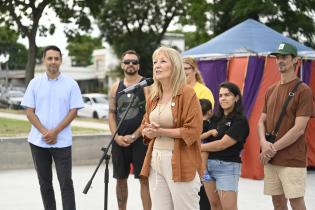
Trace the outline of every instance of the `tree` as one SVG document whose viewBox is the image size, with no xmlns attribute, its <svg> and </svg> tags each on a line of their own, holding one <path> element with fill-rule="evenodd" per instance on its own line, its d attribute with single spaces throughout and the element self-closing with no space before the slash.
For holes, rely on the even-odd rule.
<svg viewBox="0 0 315 210">
<path fill-rule="evenodd" d="M 195 25 L 197 33 L 193 34 L 189 33 L 187 37 L 189 39 L 195 39 L 194 45 L 190 45 L 189 47 L 193 47 L 206 41 L 217 35 L 222 33 L 237 24 L 249 18 L 251 18 L 261 22 L 281 33 L 288 35 L 293 38 L 310 46 L 315 46 L 314 40 L 315 28 L 314 16 L 315 8 L 315 0 L 284 1 L 280 0 L 254 0 L 250 1 L 246 0 L 217 0 L 209 2 L 206 0 L 197 0 L 192 2 L 192 7 L 188 12 L 186 17 L 181 19 L 182 24 L 188 24 Z"/>
<path fill-rule="evenodd" d="M 67 49 L 69 50 L 69 54 L 72 58 L 73 65 L 76 66 L 87 66 L 92 64 L 92 54 L 94 49 L 102 48 L 102 39 L 100 38 L 92 38 L 91 36 L 85 35 L 81 35 L 77 33 L 76 35 L 68 38 L 68 44 Z"/>
<path fill-rule="evenodd" d="M 27 1 L 13 0 L 1 0 L 0 5 L 0 22 L 4 22 L 11 27 L 16 27 L 21 34 L 28 39 L 29 44 L 27 64 L 25 68 L 26 72 L 26 85 L 34 76 L 34 71 L 36 59 L 36 36 L 38 32 L 43 36 L 48 33 L 53 34 L 55 29 L 54 23 L 49 26 L 39 25 L 40 18 L 44 13 L 45 8 L 50 8 L 54 10 L 61 21 L 67 23 L 72 22 L 69 20 L 74 20 L 79 27 L 79 29 L 86 30 L 90 29 L 90 20 L 87 15 L 90 13 L 85 10 L 87 6 L 94 9 L 99 4 L 100 0 L 87 1 L 77 0 L 73 0 L 68 2 L 63 0 L 31 0 Z"/>
<path fill-rule="evenodd" d="M 7 53 L 11 56 L 9 58 L 8 65 L 9 69 L 15 70 L 18 69 L 22 69 L 25 65 L 27 61 L 27 51 L 24 45 L 17 43 L 18 37 L 19 37 L 19 33 L 10 29 L 6 26 L 2 26 L 4 27 L 0 27 L 0 54 L 3 53 Z"/>
<path fill-rule="evenodd" d="M 152 59 L 151 59 L 153 51 L 159 46 L 161 41 L 171 22 L 177 17 L 183 14 L 185 11 L 186 0 L 169 1 L 163 0 L 158 0 L 154 1 L 148 0 L 131 0 L 127 2 L 123 0 L 104 0 L 103 2 L 105 6 L 102 6 L 99 14 L 95 15 L 98 25 L 105 39 L 113 48 L 116 54 L 119 56 L 126 50 L 130 49 L 134 49 L 139 53 L 141 57 L 140 61 L 141 67 L 140 73 L 145 76 L 152 76 Z"/>
<path fill-rule="evenodd" d="M 315 1 L 313 0 L 286 1 L 274 0 L 273 2 L 276 10 L 276 14 L 272 16 L 267 18 L 266 24 L 271 27 L 280 32 L 286 33 L 291 37 L 305 44 L 314 48 L 315 44 L 314 40 L 315 38 L 315 22 L 314 18 L 315 10 Z"/>
<path fill-rule="evenodd" d="M 185 45 L 186 49 L 196 46 L 209 40 L 209 22 L 208 17 L 209 19 L 210 4 L 206 1 L 208 0 L 192 0 L 188 6 L 186 12 L 183 16 L 180 17 L 180 21 L 179 22 L 183 25 L 188 25 L 195 26 L 196 30 L 192 32 L 186 32 L 184 33 L 185 37 Z"/>
</svg>

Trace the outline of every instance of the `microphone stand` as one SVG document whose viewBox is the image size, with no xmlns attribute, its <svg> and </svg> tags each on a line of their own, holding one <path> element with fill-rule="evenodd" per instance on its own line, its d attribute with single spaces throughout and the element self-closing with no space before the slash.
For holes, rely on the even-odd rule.
<svg viewBox="0 0 315 210">
<path fill-rule="evenodd" d="M 99 161 L 99 162 L 89 181 L 87 183 L 83 191 L 84 194 L 87 194 L 91 186 L 93 180 L 102 162 L 105 160 L 105 166 L 104 182 L 105 186 L 104 201 L 104 210 L 107 210 L 108 204 L 108 189 L 109 177 L 109 173 L 108 166 L 110 158 L 110 155 L 107 154 L 116 136 L 121 125 L 125 118 L 133 103 L 135 98 L 135 94 L 134 93 L 136 89 L 134 89 L 132 93 L 133 93 L 132 96 L 131 101 L 128 106 L 122 118 L 118 124 L 116 130 L 107 146 L 100 149 L 103 151 L 103 154 Z"/>
</svg>

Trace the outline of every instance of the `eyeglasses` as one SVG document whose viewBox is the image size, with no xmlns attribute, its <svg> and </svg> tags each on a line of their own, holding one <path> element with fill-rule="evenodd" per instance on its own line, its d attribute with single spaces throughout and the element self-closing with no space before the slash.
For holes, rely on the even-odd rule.
<svg viewBox="0 0 315 210">
<path fill-rule="evenodd" d="M 122 63 L 126 65 L 130 64 L 134 65 L 138 65 L 139 63 L 139 61 L 137 60 L 124 60 Z"/>
<path fill-rule="evenodd" d="M 187 67 L 183 69 L 185 70 L 185 71 L 194 69 L 191 67 Z"/>
</svg>

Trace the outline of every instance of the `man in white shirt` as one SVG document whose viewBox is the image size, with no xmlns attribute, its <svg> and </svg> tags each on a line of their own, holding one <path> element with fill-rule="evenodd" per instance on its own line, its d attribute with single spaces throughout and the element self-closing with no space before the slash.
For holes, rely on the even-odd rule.
<svg viewBox="0 0 315 210">
<path fill-rule="evenodd" d="M 55 46 L 49 46 L 44 49 L 43 58 L 43 62 L 46 67 L 46 73 L 31 80 L 28 86 L 21 104 L 26 108 L 26 115 L 32 126 L 28 139 L 32 154 L 34 164 L 38 177 L 42 199 L 45 210 L 56 210 L 56 204 L 52 180 L 52 160 L 54 160 L 61 191 L 63 208 L 65 210 L 75 210 L 75 200 L 72 176 L 72 157 L 71 153 L 72 137 L 70 124 L 77 114 L 77 110 L 84 106 L 79 86 L 73 79 L 62 74 L 58 69 L 62 63 L 62 55 L 60 49 Z"/>
</svg>

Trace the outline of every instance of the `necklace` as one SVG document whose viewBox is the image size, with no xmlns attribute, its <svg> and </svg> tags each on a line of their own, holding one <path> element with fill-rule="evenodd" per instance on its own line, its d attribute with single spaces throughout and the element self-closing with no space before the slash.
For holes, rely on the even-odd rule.
<svg viewBox="0 0 315 210">
<path fill-rule="evenodd" d="M 171 100 L 172 99 L 167 99 L 169 100 L 165 103 L 164 104 L 158 103 L 158 119 L 160 125 L 161 123 L 161 113 L 165 111 L 168 106 L 168 105 Z"/>
</svg>

